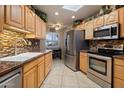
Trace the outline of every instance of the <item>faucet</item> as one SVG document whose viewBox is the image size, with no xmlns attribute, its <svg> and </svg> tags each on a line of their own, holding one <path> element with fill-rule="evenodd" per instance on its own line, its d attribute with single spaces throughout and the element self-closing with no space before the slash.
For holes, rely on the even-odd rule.
<svg viewBox="0 0 124 93">
<path fill-rule="evenodd" d="M 14 47 L 15 51 L 14 50 L 16 56 L 17 54 L 17 48 L 18 50 L 17 43 L 20 42 L 24 42 L 25 45 L 27 45 L 27 43 L 25 39 L 21 38 L 17 38 L 14 43 Z"/>
</svg>

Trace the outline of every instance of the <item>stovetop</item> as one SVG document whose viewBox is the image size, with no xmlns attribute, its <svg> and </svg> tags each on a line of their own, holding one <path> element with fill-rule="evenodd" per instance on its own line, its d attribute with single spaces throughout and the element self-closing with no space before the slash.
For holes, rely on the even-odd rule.
<svg viewBox="0 0 124 93">
<path fill-rule="evenodd" d="M 112 57 L 116 55 L 124 55 L 124 52 L 123 51 L 115 50 L 102 49 L 98 49 L 98 51 L 94 51 L 90 50 L 87 52 L 90 53 L 100 55 L 110 57 Z"/>
</svg>

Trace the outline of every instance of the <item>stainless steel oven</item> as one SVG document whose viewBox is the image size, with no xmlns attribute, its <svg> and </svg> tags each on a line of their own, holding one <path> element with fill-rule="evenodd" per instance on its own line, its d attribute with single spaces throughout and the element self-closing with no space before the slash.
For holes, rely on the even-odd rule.
<svg viewBox="0 0 124 93">
<path fill-rule="evenodd" d="M 119 26 L 120 28 L 119 23 L 115 23 L 115 24 L 108 25 L 94 29 L 94 35 L 93 33 L 94 39 L 115 39 L 119 38 Z"/>
<path fill-rule="evenodd" d="M 88 77 L 94 81 L 95 82 L 99 84 L 100 86 L 105 87 L 111 87 L 112 81 L 112 58 L 110 57 L 100 55 L 94 54 L 90 54 L 89 52 L 88 57 L 88 61 L 89 59 L 88 64 Z"/>
</svg>

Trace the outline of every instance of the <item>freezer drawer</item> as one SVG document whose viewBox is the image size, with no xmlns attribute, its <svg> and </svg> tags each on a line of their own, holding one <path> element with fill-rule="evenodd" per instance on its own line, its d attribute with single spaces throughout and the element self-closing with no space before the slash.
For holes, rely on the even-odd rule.
<svg viewBox="0 0 124 93">
<path fill-rule="evenodd" d="M 78 64 L 77 60 L 77 56 L 73 56 L 71 55 L 65 54 L 65 62 L 64 60 L 65 65 L 74 71 L 77 71 Z"/>
</svg>

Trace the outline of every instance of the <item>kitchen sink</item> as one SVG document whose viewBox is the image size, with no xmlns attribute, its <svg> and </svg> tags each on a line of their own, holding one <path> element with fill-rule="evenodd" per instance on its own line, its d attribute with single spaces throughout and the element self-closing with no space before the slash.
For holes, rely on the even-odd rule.
<svg viewBox="0 0 124 93">
<path fill-rule="evenodd" d="M 10 61 L 23 62 L 35 57 L 36 57 L 42 54 L 43 53 L 35 52 L 26 52 L 28 53 L 24 53 L 14 56 L 5 57 L 0 59 L 0 61 Z"/>
</svg>

